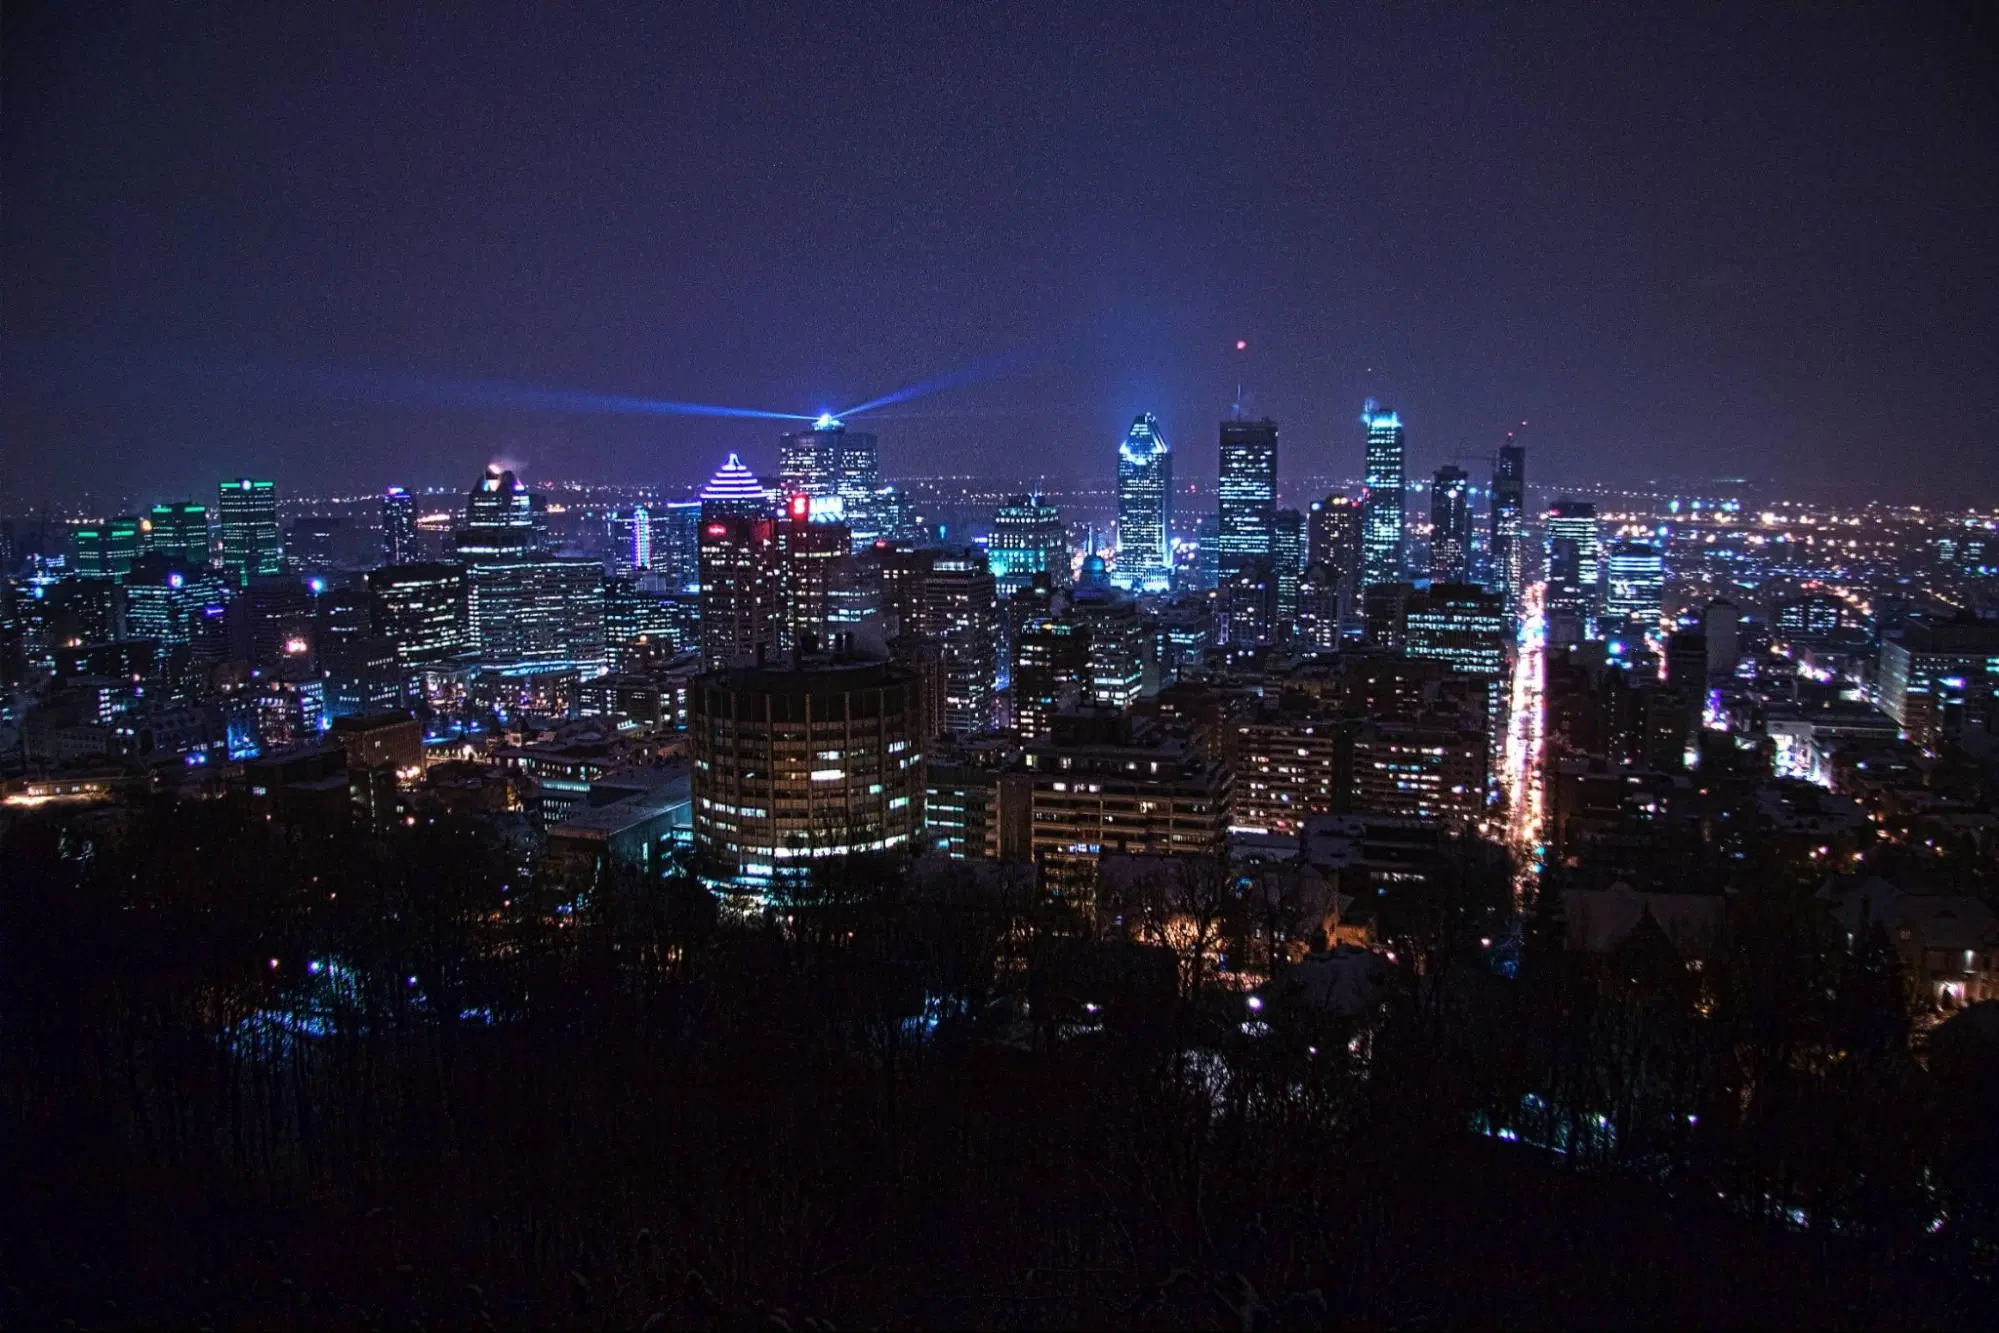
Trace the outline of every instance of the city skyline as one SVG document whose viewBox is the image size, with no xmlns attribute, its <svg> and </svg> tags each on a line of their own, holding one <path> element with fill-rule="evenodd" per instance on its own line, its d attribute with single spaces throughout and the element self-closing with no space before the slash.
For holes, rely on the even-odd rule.
<svg viewBox="0 0 1999 1333">
<path fill-rule="evenodd" d="M 1804 30 L 1753 12 L 1619 33 L 1602 14 L 1368 14 L 1340 23 L 1296 9 L 1168 16 L 1114 43 L 1072 14 L 986 33 L 977 79 L 933 82 L 915 71 L 961 66 L 950 25 L 892 8 L 833 25 L 789 15 L 768 39 L 719 14 L 667 33 L 611 16 L 552 29 L 525 8 L 510 23 L 385 17 L 333 35 L 308 14 L 264 11 L 200 28 L 173 11 L 119 11 L 115 44 L 33 9 L 9 26 L 1 423 L 14 509 L 74 495 L 114 473 L 145 492 L 199 494 L 204 477 L 282 470 L 291 493 L 335 493 L 448 479 L 496 457 L 529 475 L 679 484 L 705 475 L 716 453 L 767 451 L 770 423 L 744 418 L 642 418 L 522 405 L 532 394 L 463 392 L 466 383 L 712 402 L 805 416 L 930 378 L 953 387 L 881 409 L 882 468 L 1064 475 L 1140 412 L 1157 412 L 1170 439 L 1198 440 L 1235 402 L 1286 423 L 1289 456 L 1334 455 L 1353 401 L 1380 396 L 1411 422 L 1411 475 L 1489 446 L 1524 419 L 1543 476 L 1616 482 L 1750 475 L 1862 487 L 1890 449 L 1901 499 L 1958 495 L 1995 422 L 1990 173 L 1969 168 L 1992 129 L 1992 100 L 1950 15 L 1844 11 Z M 1171 93 L 1214 58 L 1273 70 L 1267 111 L 1203 115 Z M 805 108 L 798 92 L 829 66 L 851 70 L 830 106 Z M 965 191 L 932 166 L 973 151 L 991 188 Z M 1136 59 L 1161 71 L 1142 91 L 1108 75 Z M 509 41 L 530 31 L 547 50 L 517 70 Z M 329 42 L 347 58 L 338 76 L 305 54 Z M 1180 473 L 1196 481 L 1212 464 L 1196 449 Z M 1173 209 L 1126 206 L 1165 189 Z M 837 340 L 815 315 L 841 307 Z"/>
</svg>

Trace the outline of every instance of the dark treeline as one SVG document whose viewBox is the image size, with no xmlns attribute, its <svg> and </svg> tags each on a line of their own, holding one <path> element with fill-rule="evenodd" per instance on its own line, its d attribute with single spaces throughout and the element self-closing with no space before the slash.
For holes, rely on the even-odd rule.
<svg viewBox="0 0 1999 1333">
<path fill-rule="evenodd" d="M 1644 929 L 1608 960 L 1564 954 L 1548 915 L 1527 924 L 1514 977 L 1496 976 L 1452 901 L 1412 904 L 1397 926 L 1400 975 L 1379 1011 L 1349 1018 L 1275 1000 L 1250 1025 L 1241 992 L 1132 946 L 1094 946 L 1074 908 L 961 876 L 919 891 L 887 867 L 856 863 L 753 924 L 723 920 L 712 898 L 683 879 L 615 879 L 578 899 L 469 826 L 421 825 L 384 842 L 286 832 L 227 803 L 161 804 L 115 815 L 23 818 L 5 838 L 1 1052 L 9 1172 L 7 1322 L 24 1325 L 633 1327 L 821 1321 L 850 1326 L 1990 1325 L 1987 1298 L 1999 1221 L 1999 1106 L 1989 1049 L 1961 1041 L 1912 1057 L 1905 998 L 1886 941 L 1850 956 L 1791 885 L 1742 911 L 1723 956 L 1693 974 Z"/>
</svg>

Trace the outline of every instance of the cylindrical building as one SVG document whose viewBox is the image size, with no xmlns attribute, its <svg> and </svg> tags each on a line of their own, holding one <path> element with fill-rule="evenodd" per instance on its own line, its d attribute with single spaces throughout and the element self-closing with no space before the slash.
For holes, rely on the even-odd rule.
<svg viewBox="0 0 1999 1333">
<path fill-rule="evenodd" d="M 806 870 L 822 858 L 911 848 L 923 824 L 925 783 L 920 687 L 914 673 L 890 663 L 804 656 L 788 664 L 713 671 L 697 678 L 689 692 L 688 739 L 693 765 L 693 824 L 701 878 L 711 886 L 741 892 L 761 893 L 780 873 Z"/>
</svg>

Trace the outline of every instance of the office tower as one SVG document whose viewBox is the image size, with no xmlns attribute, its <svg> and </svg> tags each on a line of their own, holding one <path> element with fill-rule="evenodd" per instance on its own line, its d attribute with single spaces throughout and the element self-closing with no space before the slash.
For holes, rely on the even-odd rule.
<svg viewBox="0 0 1999 1333">
<path fill-rule="evenodd" d="M 469 557 L 522 553 L 539 548 L 540 536 L 531 495 L 512 471 L 489 466 L 477 486 L 467 495 L 465 525 L 455 533 L 455 545 L 460 556 Z"/>
<path fill-rule="evenodd" d="M 122 515 L 104 522 L 84 524 L 72 533 L 77 573 L 84 577 L 123 580 L 143 553 L 147 522 L 135 515 Z"/>
<path fill-rule="evenodd" d="M 1517 607 L 1525 587 L 1527 573 L 1524 540 L 1525 470 L 1523 447 L 1508 442 L 1499 448 L 1492 483 L 1490 580 L 1506 597 L 1510 608 Z"/>
<path fill-rule="evenodd" d="M 1119 449 L 1117 473 L 1117 549 L 1114 585 L 1128 591 L 1163 592 L 1170 588 L 1172 568 L 1170 513 L 1172 485 L 1172 455 L 1152 413 L 1136 417 Z"/>
<path fill-rule="evenodd" d="M 596 559 L 545 554 L 545 519 L 527 490 L 512 472 L 489 468 L 467 498 L 466 525 L 455 533 L 456 550 L 466 573 L 469 643 L 485 666 L 504 668 L 600 667 L 604 659 L 602 567 Z"/>
<path fill-rule="evenodd" d="M 773 509 L 771 497 L 756 477 L 741 461 L 738 455 L 732 452 L 701 491 L 702 515 L 704 523 L 714 518 L 738 517 L 759 518 L 772 516 Z"/>
<path fill-rule="evenodd" d="M 1197 590 L 1212 590 L 1218 586 L 1220 574 L 1219 514 L 1206 514 L 1197 522 L 1194 567 L 1194 583 Z"/>
<path fill-rule="evenodd" d="M 753 665 L 776 650 L 782 609 L 776 520 L 728 512 L 707 515 L 705 501 L 700 544 L 700 640 L 702 660 L 712 668 Z"/>
<path fill-rule="evenodd" d="M 1217 605 L 1218 619 L 1223 642 L 1233 649 L 1272 643 L 1276 637 L 1276 583 L 1271 559 L 1263 558 L 1241 564 L 1222 578 Z"/>
<path fill-rule="evenodd" d="M 1964 732 L 1968 718 L 1988 709 L 1999 690 L 1999 622 L 1965 619 L 1946 621 L 1914 617 L 1898 636 L 1883 637 L 1879 672 L 1880 706 L 1914 745 L 1936 754 L 1946 739 Z"/>
<path fill-rule="evenodd" d="M 251 578 L 278 574 L 283 567 L 275 485 L 272 481 L 241 478 L 220 484 L 218 502 L 223 570 L 237 586 L 245 586 Z"/>
<path fill-rule="evenodd" d="M 995 721 L 996 678 L 1001 637 L 1000 615 L 995 583 L 983 553 L 970 548 L 960 551 L 938 553 L 924 582 L 924 620 L 926 637 L 941 648 L 944 671 L 944 725 L 954 736 L 972 736 L 991 730 Z"/>
<path fill-rule="evenodd" d="M 207 609 L 213 607 L 219 612 L 228 599 L 223 580 L 204 564 L 195 565 L 158 553 L 138 560 L 123 582 L 125 632 L 129 638 L 157 640 L 163 647 L 193 644 L 200 635 Z"/>
<path fill-rule="evenodd" d="M 384 492 L 381 503 L 382 563 L 391 566 L 417 562 L 420 558 L 416 524 L 416 499 L 404 487 L 391 486 Z"/>
<path fill-rule="evenodd" d="M 470 645 L 470 619 L 467 575 L 464 569 L 453 564 L 413 562 L 378 569 L 366 575 L 371 634 L 392 643 L 399 663 L 406 667 L 430 666 L 449 661 L 465 653 Z"/>
<path fill-rule="evenodd" d="M 1622 539 L 1612 544 L 1605 556 L 1604 635 L 1643 636 L 1658 631 L 1662 611 L 1664 564 L 1661 549 L 1653 543 Z"/>
<path fill-rule="evenodd" d="M 675 592 L 698 591 L 700 579 L 699 560 L 702 501 L 670 501 L 653 511 L 653 571 Z"/>
<path fill-rule="evenodd" d="M 264 672 L 294 665 L 309 666 L 317 636 L 318 605 L 306 581 L 293 575 L 256 576 L 230 599 L 226 614 L 232 657 Z"/>
<path fill-rule="evenodd" d="M 825 643 L 830 612 L 830 565 L 837 559 L 851 559 L 849 532 L 843 524 L 813 521 L 811 497 L 799 492 L 789 498 L 785 517 L 777 525 L 777 552 L 780 607 L 778 646 L 781 651 L 814 650 Z"/>
<path fill-rule="evenodd" d="M 1376 400 L 1368 398 L 1361 418 L 1367 429 L 1364 465 L 1364 482 L 1361 587 L 1404 581 L 1404 431 L 1396 412 L 1380 410 Z"/>
<path fill-rule="evenodd" d="M 1466 583 L 1437 583 L 1424 592 L 1413 592 L 1405 601 L 1401 616 L 1401 646 L 1408 659 L 1441 661 L 1457 673 L 1497 677 L 1506 673 L 1509 632 L 1503 597 Z"/>
<path fill-rule="evenodd" d="M 1564 497 L 1556 502 L 1543 522 L 1548 542 L 1548 580 L 1546 603 L 1550 642 L 1575 642 L 1595 637 L 1600 577 L 1600 541 L 1594 504 Z"/>
<path fill-rule="evenodd" d="M 1471 554 L 1471 521 L 1468 475 L 1458 467 L 1446 465 L 1435 472 L 1431 495 L 1430 579 L 1439 583 L 1463 583 L 1469 578 Z"/>
<path fill-rule="evenodd" d="M 1272 638 L 1277 639 L 1287 638 L 1298 613 L 1300 581 L 1305 569 L 1308 545 L 1304 515 L 1294 509 L 1279 509 L 1274 517 L 1272 566 L 1274 583 L 1273 590 L 1274 607 L 1277 623 Z"/>
<path fill-rule="evenodd" d="M 297 572 L 323 574 L 331 572 L 339 566 L 339 555 L 348 526 L 345 517 L 312 515 L 295 518 L 288 535 L 285 548 L 290 565 Z"/>
<path fill-rule="evenodd" d="M 1147 653 L 1145 624 L 1133 599 L 1110 590 L 1078 592 L 1071 605 L 1069 616 L 1087 627 L 1089 634 L 1089 673 L 1088 700 L 1096 704 L 1123 709 L 1134 706 L 1143 691 Z"/>
<path fill-rule="evenodd" d="M 148 550 L 180 562 L 190 570 L 206 566 L 211 562 L 209 515 L 205 506 L 188 501 L 153 506 L 149 514 Z"/>
<path fill-rule="evenodd" d="M 1267 567 L 1273 556 L 1278 458 L 1278 425 L 1268 419 L 1260 421 L 1229 421 L 1221 423 L 1218 493 L 1218 577 L 1225 580 L 1248 564 L 1263 562 Z"/>
<path fill-rule="evenodd" d="M 879 470 L 877 437 L 870 432 L 848 431 L 842 426 L 836 487 L 839 510 L 827 520 L 843 522 L 849 534 L 852 550 L 857 551 L 870 546 L 894 527 L 896 506 L 893 492 L 882 485 Z"/>
<path fill-rule="evenodd" d="M 695 679 L 688 693 L 688 750 L 693 763 L 693 817 L 697 875 L 711 887 L 754 894 L 850 853 L 903 852 L 915 844 L 924 820 L 925 771 L 920 686 L 912 672 L 891 663 L 849 661 L 826 655 L 781 664 L 710 672 Z"/>
<path fill-rule="evenodd" d="M 844 428 L 838 419 L 823 415 L 812 428 L 783 434 L 779 441 L 778 484 L 785 494 L 804 494 L 825 503 L 837 498 Z"/>
<path fill-rule="evenodd" d="M 1019 495 L 1009 497 L 995 512 L 989 535 L 988 562 L 1002 600 L 1032 585 L 1035 574 L 1045 574 L 1057 586 L 1067 586 L 1071 578 L 1067 538 L 1058 509 L 1037 496 Z"/>
<path fill-rule="evenodd" d="M 1321 598 L 1329 594 L 1334 600 L 1331 622 L 1335 640 L 1354 619 L 1362 566 L 1363 506 L 1346 496 L 1334 494 L 1312 504 L 1308 520 L 1307 563 L 1325 572 L 1314 584 Z M 1331 641 L 1321 646 L 1334 646 Z"/>
<path fill-rule="evenodd" d="M 1015 635 L 1011 679 L 1015 728 L 1025 744 L 1044 739 L 1050 734 L 1055 713 L 1082 703 L 1092 687 L 1090 630 L 1085 623 L 1067 615 L 1065 601 L 1053 598 L 1022 624 Z M 1020 600 L 1033 600 L 1032 590 Z"/>
<path fill-rule="evenodd" d="M 1316 650 L 1332 650 L 1339 646 L 1343 623 L 1340 579 L 1325 565 L 1315 563 L 1308 565 L 1299 582 L 1298 607 L 1296 623 L 1296 637 L 1303 646 Z"/>
<path fill-rule="evenodd" d="M 610 550 L 610 566 L 622 575 L 643 576 L 652 570 L 656 554 L 652 511 L 641 505 L 628 509 L 607 511 L 605 521 Z"/>
<path fill-rule="evenodd" d="M 885 532 L 876 436 L 867 432 L 849 432 L 841 421 L 823 414 L 810 429 L 788 433 L 780 438 L 778 482 L 785 496 L 803 493 L 812 499 L 811 511 L 817 521 L 846 523 L 855 550 L 870 545 Z"/>
</svg>

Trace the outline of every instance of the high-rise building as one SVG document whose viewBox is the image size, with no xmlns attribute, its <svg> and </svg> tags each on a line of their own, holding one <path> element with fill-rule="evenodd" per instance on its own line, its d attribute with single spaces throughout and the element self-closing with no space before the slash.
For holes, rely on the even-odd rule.
<svg viewBox="0 0 1999 1333">
<path fill-rule="evenodd" d="M 1272 563 L 1273 583 L 1273 604 L 1277 622 L 1272 638 L 1288 638 L 1299 611 L 1299 586 L 1307 561 L 1308 543 L 1304 516 L 1296 509 L 1279 509 L 1274 516 Z"/>
<path fill-rule="evenodd" d="M 831 859 L 857 853 L 905 851 L 915 845 L 924 820 L 925 760 L 919 683 L 911 672 L 893 664 L 812 657 L 782 664 L 717 671 L 696 678 L 689 691 L 688 745 L 693 764 L 693 815 L 697 873 L 708 885 L 758 895 Z"/>
<path fill-rule="evenodd" d="M 1334 494 L 1313 503 L 1308 520 L 1307 563 L 1325 571 L 1313 584 L 1322 604 L 1327 595 L 1334 599 L 1329 619 L 1323 604 L 1318 608 L 1322 624 L 1331 624 L 1333 638 L 1319 646 L 1332 647 L 1354 618 L 1362 564 L 1363 507 L 1345 495 Z"/>
<path fill-rule="evenodd" d="M 1113 582 L 1117 587 L 1131 591 L 1162 592 L 1170 588 L 1172 569 L 1170 514 L 1172 487 L 1172 455 L 1152 413 L 1136 416 L 1119 450 L 1117 473 L 1117 552 Z"/>
<path fill-rule="evenodd" d="M 786 497 L 802 493 L 809 497 L 814 521 L 846 523 L 855 550 L 870 545 L 884 532 L 877 441 L 872 433 L 848 430 L 839 419 L 823 414 L 810 429 L 788 433 L 780 438 L 778 483 Z"/>
<path fill-rule="evenodd" d="M 738 455 L 732 452 L 701 491 L 702 517 L 704 524 L 712 519 L 734 516 L 756 518 L 770 517 L 773 513 L 772 498 L 757 477 L 741 461 Z"/>
<path fill-rule="evenodd" d="M 1880 705 L 1911 742 L 1934 754 L 1945 739 L 1963 731 L 1969 718 L 1988 710 L 1995 695 L 1999 695 L 1999 622 L 1968 619 L 1945 621 L 1914 618 L 1900 636 L 1882 640 L 1879 675 Z"/>
<path fill-rule="evenodd" d="M 720 503 L 721 512 L 703 514 L 700 543 L 700 635 L 702 659 L 711 669 L 752 665 L 776 650 L 782 613 L 781 582 L 776 520 L 730 511 L 723 506 L 739 503 L 733 500 Z"/>
<path fill-rule="evenodd" d="M 673 592 L 698 591 L 700 579 L 699 560 L 702 501 L 670 501 L 653 511 L 653 569 Z"/>
<path fill-rule="evenodd" d="M 1109 590 L 1079 592 L 1070 606 L 1070 616 L 1088 627 L 1089 702 L 1125 710 L 1136 703 L 1144 689 L 1146 649 L 1146 626 L 1133 599 Z"/>
<path fill-rule="evenodd" d="M 1623 540 L 1613 543 L 1605 557 L 1603 633 L 1640 636 L 1658 631 L 1662 609 L 1664 578 L 1664 560 L 1660 547 L 1650 542 Z"/>
<path fill-rule="evenodd" d="M 612 564 L 619 572 L 629 575 L 644 575 L 652 570 L 656 556 L 653 514 L 646 506 L 638 505 L 629 509 L 609 511 L 606 518 L 607 535 L 610 539 Z"/>
<path fill-rule="evenodd" d="M 1001 635 L 1000 617 L 995 584 L 983 552 L 971 548 L 937 554 L 924 585 L 925 635 L 941 649 L 944 671 L 944 725 L 955 736 L 970 736 L 989 731 L 994 726 L 997 666 Z"/>
<path fill-rule="evenodd" d="M 417 562 L 420 556 L 417 534 L 415 497 L 401 486 L 391 486 L 384 492 L 381 503 L 382 548 L 383 564 L 391 566 Z"/>
<path fill-rule="evenodd" d="M 1527 573 L 1524 540 L 1525 479 L 1524 448 L 1508 442 L 1499 448 L 1492 480 L 1490 558 L 1490 577 L 1492 584 L 1507 596 L 1509 608 L 1517 607 L 1525 587 Z"/>
<path fill-rule="evenodd" d="M 282 552 L 274 481 L 241 478 L 221 483 L 218 503 L 223 570 L 237 586 L 245 586 L 251 578 L 278 574 L 282 568 Z"/>
<path fill-rule="evenodd" d="M 153 506 L 148 517 L 151 526 L 148 536 L 148 550 L 182 563 L 191 569 L 208 566 L 212 559 L 209 529 L 209 514 L 205 506 L 189 501 Z"/>
<path fill-rule="evenodd" d="M 1064 601 L 1052 597 L 1048 606 L 1024 622 L 1015 634 L 1011 675 L 1015 727 L 1024 742 L 1030 743 L 1048 736 L 1054 714 L 1081 703 L 1092 690 L 1090 631 L 1086 623 L 1068 616 Z"/>
<path fill-rule="evenodd" d="M 129 514 L 115 517 L 107 521 L 89 523 L 77 528 L 72 535 L 77 571 L 80 576 L 123 580 L 144 552 L 148 521 Z"/>
<path fill-rule="evenodd" d="M 1456 466 L 1446 465 L 1435 472 L 1431 495 L 1430 578 L 1435 583 L 1462 583 L 1469 578 L 1471 553 L 1471 521 L 1468 474 Z"/>
<path fill-rule="evenodd" d="M 454 534 L 457 553 L 468 559 L 482 556 L 519 554 L 537 549 L 540 539 L 531 494 L 512 471 L 489 466 L 477 486 L 467 495 L 465 524 Z"/>
<path fill-rule="evenodd" d="M 1013 495 L 998 507 L 992 521 L 988 546 L 989 567 L 995 578 L 999 595 L 1003 600 L 1032 585 L 1035 574 L 1046 574 L 1055 586 L 1066 586 L 1070 581 L 1070 564 L 1067 538 L 1058 509 L 1036 496 Z"/>
<path fill-rule="evenodd" d="M 462 567 L 443 563 L 412 562 L 384 567 L 367 574 L 371 634 L 392 643 L 399 664 L 405 667 L 431 666 L 464 654 L 471 643 L 467 572 Z"/>
<path fill-rule="evenodd" d="M 1225 580 L 1248 564 L 1262 562 L 1267 566 L 1273 557 L 1278 461 L 1278 423 L 1267 419 L 1260 421 L 1228 421 L 1221 423 L 1217 551 L 1219 579 Z"/>
<path fill-rule="evenodd" d="M 813 521 L 811 498 L 801 492 L 789 497 L 785 516 L 777 526 L 777 559 L 781 611 L 778 629 L 780 651 L 814 650 L 826 642 L 831 611 L 829 570 L 835 560 L 851 559 L 849 533 L 844 524 Z"/>
<path fill-rule="evenodd" d="M 1367 429 L 1364 469 L 1365 484 L 1361 582 L 1362 588 L 1404 580 L 1404 431 L 1396 412 L 1380 409 L 1375 399 L 1367 398 L 1361 418 Z"/>
<path fill-rule="evenodd" d="M 1601 546 L 1595 504 L 1564 497 L 1556 502 L 1543 522 L 1548 544 L 1548 584 L 1545 603 L 1548 620 L 1550 642 L 1576 641 L 1595 637 L 1600 583 Z"/>
</svg>

